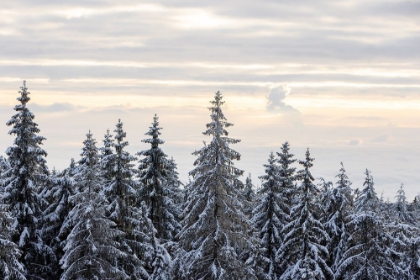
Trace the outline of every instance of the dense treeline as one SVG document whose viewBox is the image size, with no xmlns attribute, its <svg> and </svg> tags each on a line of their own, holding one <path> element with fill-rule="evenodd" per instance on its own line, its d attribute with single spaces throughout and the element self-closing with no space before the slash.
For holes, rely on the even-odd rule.
<svg viewBox="0 0 420 280">
<path fill-rule="evenodd" d="M 0 279 L 279 279 L 420 279 L 420 196 L 410 203 L 405 198 L 403 185 L 397 193 L 395 203 L 383 201 L 376 195 L 372 174 L 367 170 L 364 184 L 353 188 L 342 163 L 334 183 L 321 179 L 318 185 L 311 171 L 314 161 L 308 148 L 303 160 L 297 160 L 291 152 L 289 143 L 285 142 L 278 152 L 269 155 L 264 174 L 260 176 L 262 184 L 258 190 L 253 186 L 250 174 L 243 184 L 239 178 L 244 172 L 233 165 L 242 156 L 230 147 L 241 140 L 229 138 L 227 129 L 231 126 L 222 112 L 222 95 L 217 91 L 209 109 L 211 118 L 204 133 L 211 140 L 193 154 L 197 157 L 190 175 L 190 181 L 184 185 L 179 180 L 175 160 L 167 156 L 162 149 L 161 128 L 156 114 L 143 142 L 150 147 L 134 156 L 125 151 L 128 144 L 122 122 L 118 120 L 114 132 L 107 131 L 100 145 L 88 131 L 79 159 L 71 159 L 69 167 L 61 171 L 49 171 L 45 160 L 47 153 L 41 147 L 45 138 L 39 135 L 40 130 L 27 106 L 29 93 L 24 82 L 15 109 L 16 113 L 6 124 L 12 128 L 9 133 L 15 137 L 13 145 L 6 150 L 6 158 L 0 157 Z"/>
</svg>

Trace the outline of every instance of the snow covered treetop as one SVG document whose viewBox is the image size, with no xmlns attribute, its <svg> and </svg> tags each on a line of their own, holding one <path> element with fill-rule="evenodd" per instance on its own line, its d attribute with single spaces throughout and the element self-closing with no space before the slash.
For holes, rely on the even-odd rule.
<svg viewBox="0 0 420 280">
<path fill-rule="evenodd" d="M 153 118 L 152 126 L 150 128 L 149 126 L 149 131 L 144 134 L 147 135 L 152 136 L 152 139 L 148 139 L 140 140 L 143 142 L 152 144 L 152 148 L 157 148 L 159 144 L 164 144 L 164 141 L 160 139 L 159 140 L 160 131 L 162 128 L 163 127 L 159 127 L 159 119 L 156 114 L 155 114 Z"/>
<path fill-rule="evenodd" d="M 26 86 L 26 82 L 24 79 L 23 84 L 21 87 L 21 90 L 18 92 L 22 95 L 16 99 L 21 102 L 23 108 L 24 106 L 25 108 L 27 101 L 28 103 L 30 99 L 28 95 L 31 93 L 27 91 L 28 88 Z M 18 111 L 17 108 L 16 111 Z M 19 106 L 18 104 L 17 106 Z"/>
</svg>

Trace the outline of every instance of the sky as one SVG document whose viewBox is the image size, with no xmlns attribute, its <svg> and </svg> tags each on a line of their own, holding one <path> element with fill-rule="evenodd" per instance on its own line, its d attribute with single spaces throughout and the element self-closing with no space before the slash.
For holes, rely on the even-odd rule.
<svg viewBox="0 0 420 280">
<path fill-rule="evenodd" d="M 288 140 L 296 159 L 303 159 L 308 147 L 314 159 L 313 175 L 335 183 L 342 161 L 354 188 L 362 189 L 366 168 L 371 170 L 378 195 L 393 201 L 402 182 L 409 201 L 420 191 L 420 1 L 299 0 L 289 1 L 188 1 L 82 1 L 20 0 L 2 1 L 0 12 L 0 124 L 0 149 L 4 150 L 14 142 L 5 123 L 13 114 L 19 89 L 25 79 L 32 97 L 27 107 L 34 113 L 42 135 L 48 139 L 44 143 L 49 167 L 61 170 L 68 166 L 71 158 L 78 159 L 86 133 L 91 130 L 100 147 L 107 129 L 113 131 L 119 118 L 123 122 L 129 144 L 128 151 L 134 154 L 149 147 L 142 140 L 156 113 L 162 126 L 163 151 L 177 162 L 181 179 L 186 182 L 195 158 L 191 154 L 210 139 L 202 134 L 210 120 L 208 108 L 216 91 L 221 91 L 225 102 L 223 109 L 226 117 L 234 126 L 229 128 L 230 137 L 242 140 L 232 147 L 243 155 L 236 165 L 245 171 L 243 181 L 250 172 L 255 186 L 262 184 L 258 177 L 263 174 L 270 151 L 279 152 L 282 144 Z"/>
</svg>

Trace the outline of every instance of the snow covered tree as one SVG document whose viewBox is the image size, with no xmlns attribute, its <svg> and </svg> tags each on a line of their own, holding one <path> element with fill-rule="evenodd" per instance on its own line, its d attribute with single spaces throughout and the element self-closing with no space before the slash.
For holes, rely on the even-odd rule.
<svg viewBox="0 0 420 280">
<path fill-rule="evenodd" d="M 330 237 L 330 240 L 327 245 L 327 248 L 329 252 L 329 256 L 328 263 L 334 273 L 342 259 L 342 256 L 347 249 L 348 246 L 347 241 L 349 237 L 348 226 L 352 212 L 353 203 L 353 199 L 351 187 L 351 183 L 346 174 L 343 163 L 341 163 L 340 173 L 335 177 L 338 178 L 335 188 L 331 189 L 327 199 L 325 210 L 326 214 L 326 221 L 324 225 L 325 228 Z"/>
<path fill-rule="evenodd" d="M 181 204 L 183 200 L 183 197 L 181 188 L 180 188 L 182 184 L 179 178 L 179 174 L 177 170 L 177 164 L 173 158 L 171 156 L 171 160 L 170 158 L 167 163 L 167 167 L 168 173 L 166 181 L 166 187 L 168 188 L 167 193 L 168 191 L 168 197 L 171 198 L 176 207 L 179 208 Z"/>
<path fill-rule="evenodd" d="M 159 138 L 161 127 L 159 127 L 158 118 L 156 114 L 153 119 L 152 125 L 149 130 L 145 135 L 151 136 L 152 138 L 142 140 L 142 142 L 150 144 L 152 148 L 136 153 L 141 156 L 139 168 L 139 177 L 142 185 L 139 191 L 139 200 L 144 201 L 150 210 L 150 217 L 157 231 L 157 237 L 167 240 L 172 240 L 173 236 L 180 230 L 180 223 L 176 220 L 177 212 L 176 207 L 172 204 L 172 200 L 169 196 L 170 191 L 166 187 L 166 182 L 168 178 L 168 160 L 166 155 L 159 146 L 165 142 Z"/>
<path fill-rule="evenodd" d="M 30 100 L 25 81 L 24 81 L 20 91 L 20 95 L 17 99 L 20 103 L 13 109 L 18 112 L 6 123 L 13 128 L 8 133 L 16 136 L 14 142 L 13 146 L 9 147 L 6 152 L 10 168 L 3 173 L 4 182 L 4 195 L 5 203 L 8 204 L 11 216 L 16 219 L 12 228 L 12 239 L 18 246 L 22 253 L 19 259 L 26 269 L 26 277 L 29 278 L 42 275 L 49 270 L 48 265 L 45 261 L 50 250 L 43 244 L 40 232 L 40 226 L 39 218 L 41 213 L 43 202 L 38 193 L 48 179 L 46 172 L 45 158 L 48 154 L 40 147 L 45 138 L 38 135 L 40 131 L 37 124 L 33 121 L 35 117 L 27 108 L 27 104 Z"/>
<path fill-rule="evenodd" d="M 276 259 L 276 254 L 282 243 L 282 238 L 281 233 L 284 226 L 290 221 L 288 206 L 286 202 L 287 198 L 281 195 L 280 186 L 282 182 L 273 152 L 271 152 L 268 160 L 268 164 L 264 164 L 265 170 L 265 175 L 259 177 L 262 181 L 262 187 L 258 192 L 259 196 L 256 205 L 252 213 L 253 215 L 252 222 L 255 228 L 259 231 L 260 243 L 265 252 L 263 254 L 266 259 L 267 265 L 264 265 L 264 271 L 269 279 L 279 279 L 281 274 Z"/>
<path fill-rule="evenodd" d="M 279 167 L 279 173 L 281 181 L 280 189 L 282 193 L 280 194 L 285 197 L 286 197 L 289 204 L 289 208 L 290 210 L 295 203 L 295 192 L 296 194 L 295 181 L 296 181 L 295 172 L 296 168 L 290 166 L 297 160 L 293 159 L 294 155 L 290 153 L 290 147 L 287 141 L 281 146 L 281 153 L 277 152 Z"/>
<path fill-rule="evenodd" d="M 373 178 L 370 171 L 367 168 L 365 172 L 366 177 L 364 182 L 363 184 L 364 188 L 359 193 L 355 201 L 355 208 L 356 212 L 376 212 L 378 209 L 380 201 L 378 197 L 374 188 L 374 185 Z"/>
<path fill-rule="evenodd" d="M 59 265 L 59 261 L 64 253 L 64 242 L 66 238 L 66 235 L 60 234 L 62 228 L 66 223 L 71 207 L 69 202 L 69 198 L 73 193 L 73 189 L 74 183 L 73 179 L 68 176 L 65 171 L 59 174 L 58 174 L 50 179 L 50 187 L 44 194 L 45 199 L 50 202 L 47 208 L 43 211 L 42 220 L 43 227 L 42 228 L 42 236 L 45 244 L 46 244 L 51 248 L 55 255 L 54 259 L 49 260 L 50 264 L 51 270 L 48 276 L 50 278 L 58 279 L 62 272 L 62 271 Z"/>
<path fill-rule="evenodd" d="M 283 272 L 280 279 L 332 279 L 333 274 L 326 262 L 328 255 L 328 249 L 323 245 L 329 241 L 329 237 L 322 224 L 318 215 L 321 212 L 320 205 L 313 201 L 319 191 L 313 182 L 314 179 L 309 169 L 313 166 L 313 160 L 310 156 L 309 148 L 306 153 L 306 159 L 298 162 L 305 168 L 299 171 L 298 176 L 302 181 L 298 191 L 299 204 L 292 208 L 291 215 L 291 222 L 286 225 L 283 230 L 284 238 L 283 243 L 277 253 L 277 259 Z"/>
<path fill-rule="evenodd" d="M 109 129 L 108 129 L 106 134 L 104 136 L 103 143 L 103 147 L 99 148 L 100 152 L 101 174 L 102 179 L 103 178 L 105 185 L 109 185 L 113 175 L 113 165 L 114 165 L 112 161 L 115 157 L 113 152 L 114 140 L 111 135 Z"/>
<path fill-rule="evenodd" d="M 239 190 L 235 188 L 234 181 L 244 172 L 234 166 L 234 160 L 240 160 L 240 154 L 229 147 L 232 144 L 238 143 L 240 140 L 229 138 L 227 130 L 232 124 L 227 122 L 221 108 L 223 104 L 221 92 L 217 92 L 210 108 L 211 114 L 211 122 L 207 124 L 207 130 L 202 134 L 212 137 L 210 143 L 194 153 L 198 157 L 194 163 L 195 167 L 189 174 L 194 178 L 188 187 L 188 195 L 184 210 L 183 228 L 178 235 L 178 239 L 185 252 L 178 260 L 180 264 L 179 278 L 184 279 L 256 279 L 256 273 L 254 269 L 256 245 L 255 239 L 250 235 L 250 225 L 242 211 L 242 196 Z"/>
<path fill-rule="evenodd" d="M 355 200 L 355 207 L 356 213 L 350 216 L 351 221 L 348 223 L 350 236 L 348 249 L 342 256 L 341 262 L 336 271 L 335 276 L 339 279 L 359 279 L 363 280 L 378 279 L 401 279 L 402 271 L 400 267 L 394 263 L 392 256 L 398 253 L 393 250 L 388 245 L 392 243 L 392 237 L 386 232 L 383 222 L 380 217 L 376 212 L 379 204 L 379 200 L 374 189 L 374 182 L 369 170 L 365 170 L 366 177 L 363 189 Z"/>
<path fill-rule="evenodd" d="M 149 216 L 147 207 L 144 201 L 140 205 L 138 213 L 137 211 L 139 224 L 135 229 L 138 233 L 136 235 L 140 245 L 138 248 L 141 253 L 141 264 L 137 278 L 132 279 L 165 280 L 173 279 L 171 272 L 172 267 L 171 258 L 167 251 L 160 243 L 156 235 L 157 232 Z"/>
<path fill-rule="evenodd" d="M 92 138 L 92 134 L 89 132 L 85 141 L 78 167 L 78 173 L 74 175 L 77 188 L 76 193 L 68 198 L 74 207 L 69 214 L 69 223 L 73 225 L 70 234 L 68 235 L 64 249 L 65 252 L 60 262 L 64 271 L 61 276 L 61 280 L 72 279 L 129 279 L 129 276 L 114 263 L 115 258 L 122 257 L 125 253 L 118 249 L 120 245 L 115 240 L 123 235 L 123 232 L 115 228 L 115 224 L 106 216 L 105 209 L 108 203 L 102 192 L 102 182 L 98 175 L 100 171 L 98 161 L 99 161 L 98 150 L 96 147 L 96 141 Z"/>
<path fill-rule="evenodd" d="M 244 212 L 246 216 L 251 218 L 252 216 L 252 212 L 256 204 L 257 196 L 255 192 L 253 183 L 252 182 L 251 175 L 250 172 L 247 178 L 246 178 L 244 190 L 242 192 L 243 195 L 245 200 L 244 201 Z"/>
<path fill-rule="evenodd" d="M 410 212 L 408 210 L 408 203 L 407 203 L 405 194 L 404 189 L 404 184 L 401 184 L 400 188 L 397 193 L 396 200 L 396 201 L 393 206 L 396 217 L 393 219 L 396 219 L 400 221 L 405 223 L 409 223 L 413 224 L 414 223 L 414 219 Z"/>
<path fill-rule="evenodd" d="M 101 165 L 103 170 L 108 170 L 107 176 L 109 176 L 105 185 L 104 192 L 108 200 L 109 204 L 106 209 L 107 215 L 116 225 L 118 230 L 122 231 L 125 235 L 116 240 L 120 243 L 120 248 L 124 253 L 121 258 L 115 258 L 115 263 L 129 274 L 138 279 L 145 275 L 139 267 L 142 267 L 140 249 L 142 245 L 137 236 L 141 221 L 140 220 L 139 210 L 136 204 L 136 199 L 138 188 L 138 184 L 133 180 L 135 172 L 132 162 L 137 159 L 125 150 L 129 143 L 125 141 L 126 133 L 123 129 L 123 124 L 119 119 L 115 131 L 115 141 L 111 142 L 110 140 L 104 141 L 105 147 L 107 146 L 107 141 L 115 149 L 115 153 L 107 152 L 103 150 L 102 155 L 103 155 Z M 104 138 L 108 139 L 109 131 Z"/>
<path fill-rule="evenodd" d="M 7 159 L 2 156 L 0 156 L 0 191 L 2 192 L 4 191 L 3 186 L 3 178 L 5 171 L 9 169 L 10 167 L 9 163 L 8 163 Z"/>
<path fill-rule="evenodd" d="M 13 219 L 8 211 L 8 205 L 4 204 L 3 200 L 2 193 L 0 193 L 0 226 L 1 224 L 0 233 L 0 275 L 1 279 L 8 280 L 26 280 L 25 273 L 25 268 L 19 260 L 21 253 L 16 244 L 12 242 L 12 224 L 14 223 L 14 219 Z"/>
</svg>

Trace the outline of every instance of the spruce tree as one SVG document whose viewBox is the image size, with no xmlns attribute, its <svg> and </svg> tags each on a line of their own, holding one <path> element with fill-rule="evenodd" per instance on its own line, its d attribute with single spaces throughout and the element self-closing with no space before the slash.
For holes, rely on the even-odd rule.
<svg viewBox="0 0 420 280">
<path fill-rule="evenodd" d="M 331 189 L 327 199 L 327 203 L 325 208 L 326 216 L 326 221 L 324 225 L 325 228 L 330 237 L 330 240 L 327 245 L 327 248 L 329 252 L 329 256 L 328 263 L 333 271 L 335 273 L 344 253 L 348 248 L 347 241 L 349 237 L 348 226 L 352 212 L 353 204 L 353 199 L 350 180 L 346 174 L 343 163 L 341 163 L 340 173 L 335 177 L 338 178 L 335 188 Z"/>
<path fill-rule="evenodd" d="M 330 279 L 334 276 L 326 261 L 328 254 L 328 250 L 324 245 L 329 241 L 329 237 L 322 224 L 318 215 L 321 211 L 320 206 L 314 200 L 319 191 L 313 182 L 314 178 L 309 170 L 313 165 L 313 160 L 310 156 L 309 148 L 306 153 L 306 157 L 304 161 L 299 161 L 299 164 L 303 165 L 304 169 L 299 171 L 298 177 L 302 182 L 298 190 L 298 194 L 299 204 L 292 208 L 291 215 L 291 222 L 286 225 L 283 230 L 284 238 L 283 243 L 277 253 L 277 259 L 283 272 L 280 279 Z"/>
<path fill-rule="evenodd" d="M 195 167 L 189 174 L 193 179 L 188 188 L 188 195 L 184 209 L 183 229 L 178 235 L 178 239 L 185 252 L 178 260 L 180 264 L 179 278 L 184 279 L 256 279 L 256 272 L 252 266 L 256 258 L 254 254 L 256 247 L 255 240 L 249 235 L 250 225 L 243 213 L 242 206 L 242 197 L 240 191 L 234 187 L 234 181 L 244 172 L 234 166 L 234 160 L 240 160 L 240 154 L 229 147 L 241 141 L 229 138 L 226 128 L 233 125 L 226 120 L 221 108 L 223 104 L 221 92 L 217 92 L 210 108 L 211 114 L 211 122 L 206 125 L 208 129 L 202 134 L 212 137 L 210 143 L 194 153 L 198 157 L 194 163 Z"/>
<path fill-rule="evenodd" d="M 117 229 L 125 234 L 118 239 L 121 251 L 125 252 L 119 259 L 116 255 L 115 263 L 134 279 L 141 279 L 148 275 L 143 268 L 142 260 L 143 256 L 142 243 L 139 228 L 141 227 L 142 217 L 139 212 L 136 198 L 138 189 L 138 184 L 133 180 L 135 172 L 132 162 L 137 159 L 125 150 L 129 143 L 125 141 L 126 133 L 123 129 L 123 124 L 119 119 L 115 131 L 115 140 L 111 142 L 110 140 L 104 141 L 105 148 L 109 142 L 116 152 L 109 152 L 102 151 L 102 155 L 106 154 L 102 159 L 102 165 L 103 171 L 109 170 L 104 192 L 108 200 L 109 204 L 107 207 L 107 215 L 116 225 Z M 108 139 L 109 131 L 104 138 Z M 150 234 L 150 232 L 144 232 L 144 234 Z"/>
<path fill-rule="evenodd" d="M 167 156 L 158 145 L 165 144 L 163 140 L 159 138 L 161 127 L 159 127 L 158 117 L 155 115 L 151 126 L 146 134 L 152 138 L 142 140 L 142 142 L 150 144 L 152 148 L 136 153 L 141 156 L 139 168 L 139 177 L 142 185 L 139 191 L 139 200 L 145 202 L 150 211 L 150 218 L 157 231 L 157 237 L 166 240 L 172 240 L 174 235 L 180 230 L 180 224 L 176 219 L 177 213 L 177 209 L 172 203 L 166 183 L 169 174 Z"/>
<path fill-rule="evenodd" d="M 288 207 L 286 201 L 287 198 L 281 195 L 280 186 L 282 182 L 273 152 L 271 152 L 268 160 L 268 164 L 264 164 L 265 170 L 265 175 L 259 177 L 262 181 L 262 187 L 258 192 L 259 196 L 255 208 L 252 213 L 253 214 L 252 223 L 259 233 L 260 241 L 261 245 L 264 250 L 264 256 L 266 260 L 266 265 L 264 265 L 264 271 L 269 279 L 278 279 L 281 274 L 276 259 L 276 253 L 279 249 L 282 243 L 282 238 L 281 233 L 286 222 L 290 220 Z"/>
<path fill-rule="evenodd" d="M 74 181 L 64 171 L 51 177 L 50 182 L 50 188 L 44 194 L 45 199 L 50 202 L 47 208 L 43 211 L 42 220 L 43 227 L 42 228 L 42 236 L 44 241 L 54 253 L 55 258 L 50 260 L 49 259 L 51 270 L 47 278 L 54 279 L 58 279 L 62 272 L 59 262 L 64 253 L 63 249 L 64 249 L 65 240 L 67 236 L 60 233 L 64 224 L 65 226 L 71 209 L 69 198 L 74 192 L 73 188 L 74 186 Z"/>
<path fill-rule="evenodd" d="M 69 218 L 72 225 L 71 231 L 67 238 L 64 250 L 65 252 L 60 262 L 64 271 L 61 276 L 61 280 L 72 279 L 129 279 L 128 275 L 114 263 L 115 258 L 122 257 L 126 254 L 117 248 L 121 245 L 115 240 L 123 235 L 123 232 L 115 228 L 116 224 L 109 219 L 106 215 L 105 208 L 108 203 L 101 191 L 102 187 L 102 182 L 98 175 L 100 171 L 98 151 L 96 147 L 96 141 L 92 138 L 92 134 L 89 132 L 85 141 L 78 167 L 78 172 L 74 175 L 77 189 L 76 193 L 69 198 L 74 207 L 69 214 Z"/>
<path fill-rule="evenodd" d="M 252 212 L 256 205 L 257 201 L 257 195 L 255 192 L 251 177 L 251 173 L 250 172 L 247 178 L 246 178 L 244 190 L 242 192 L 243 195 L 245 200 L 244 201 L 244 212 L 246 216 L 251 218 L 252 216 Z"/>
<path fill-rule="evenodd" d="M 47 154 L 41 147 L 45 138 L 37 134 L 40 132 L 37 124 L 33 121 L 35 117 L 31 111 L 27 108 L 27 104 L 30 100 L 25 81 L 24 81 L 20 91 L 20 95 L 17 99 L 20 103 L 13 108 L 17 113 L 6 123 L 13 128 L 8 133 L 15 136 L 13 146 L 9 147 L 6 152 L 10 168 L 4 172 L 4 196 L 5 202 L 9 207 L 10 215 L 17 220 L 13 223 L 12 232 L 12 241 L 17 244 L 22 253 L 19 260 L 24 266 L 26 270 L 26 277 L 30 279 L 39 276 L 44 275 L 49 270 L 48 265 L 45 260 L 51 257 L 51 250 L 43 243 L 40 230 L 41 226 L 39 219 L 42 211 L 43 199 L 37 194 L 48 179 L 46 172 L 45 158 Z"/>
<path fill-rule="evenodd" d="M 8 280 L 26 280 L 25 274 L 25 268 L 19 260 L 19 258 L 22 252 L 19 250 L 17 245 L 11 241 L 12 239 L 12 224 L 16 221 L 11 216 L 8 210 L 8 205 L 4 203 L 2 193 L 0 193 L 0 257 L 0 275 L 1 279 Z"/>
<path fill-rule="evenodd" d="M 391 236 L 391 243 L 393 262 L 397 264 L 402 270 L 401 278 L 410 279 L 415 279 L 420 276 L 419 272 L 420 263 L 416 263 L 420 260 L 418 249 L 419 249 L 418 238 L 420 232 L 419 228 L 415 226 L 414 218 L 408 210 L 408 205 L 403 187 L 405 186 L 401 184 L 400 188 L 397 192 L 396 201 L 393 205 L 393 220 L 387 225 L 386 225 Z"/>
<path fill-rule="evenodd" d="M 294 205 L 296 201 L 295 200 L 296 190 L 295 186 L 296 176 L 295 174 L 296 168 L 292 167 L 291 165 L 296 162 L 296 159 L 293 159 L 294 155 L 290 153 L 290 144 L 286 141 L 281 148 L 281 153 L 277 152 L 279 167 L 279 173 L 281 181 L 281 185 L 280 188 L 282 192 L 282 196 L 286 197 L 289 202 L 289 209 L 291 209 Z"/>
<path fill-rule="evenodd" d="M 401 269 L 393 262 L 392 255 L 397 253 L 388 246 L 391 244 L 391 237 L 385 229 L 383 221 L 377 213 L 380 201 L 375 192 L 373 178 L 370 172 L 366 169 L 366 176 L 362 191 L 359 194 L 355 201 L 355 207 L 356 213 L 350 216 L 351 221 L 348 223 L 350 236 L 348 250 L 343 254 L 340 265 L 338 267 L 335 274 L 338 279 L 358 279 L 362 280 L 379 279 L 400 279 L 402 273 Z"/>
<path fill-rule="evenodd" d="M 111 135 L 109 129 L 108 129 L 106 134 L 104 136 L 103 143 L 103 147 L 100 148 L 100 158 L 101 172 L 101 176 L 103 179 L 105 185 L 109 185 L 112 179 L 113 175 L 113 162 L 112 162 L 115 158 L 113 150 L 114 142 L 113 135 Z"/>
</svg>

